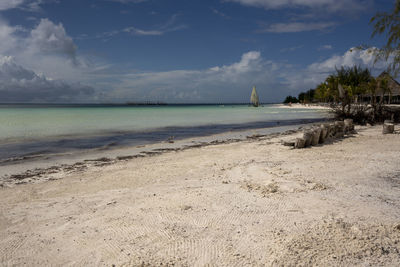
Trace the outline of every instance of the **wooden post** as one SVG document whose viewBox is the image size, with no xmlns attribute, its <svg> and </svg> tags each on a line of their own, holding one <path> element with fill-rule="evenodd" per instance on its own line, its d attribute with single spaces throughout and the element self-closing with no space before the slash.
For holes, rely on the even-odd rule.
<svg viewBox="0 0 400 267">
<path fill-rule="evenodd" d="M 305 141 L 305 147 L 307 147 L 311 145 L 313 135 L 311 131 L 305 131 L 303 134 L 303 138 Z"/>
<path fill-rule="evenodd" d="M 394 133 L 394 124 L 392 123 L 384 123 L 383 126 L 383 134 L 390 134 Z"/>
<path fill-rule="evenodd" d="M 297 138 L 295 142 L 294 148 L 301 149 L 299 148 L 304 148 L 306 143 L 306 140 L 303 138 Z"/>
<path fill-rule="evenodd" d="M 354 128 L 353 119 L 345 119 L 344 122 L 345 132 L 348 133 L 354 131 Z"/>
<path fill-rule="evenodd" d="M 321 126 L 321 134 L 320 138 L 319 143 L 324 143 L 325 141 L 328 137 L 329 129 L 329 125 L 325 124 L 324 124 L 322 125 Z"/>
<path fill-rule="evenodd" d="M 313 133 L 311 145 L 314 146 L 318 144 L 320 139 L 321 130 L 322 129 L 318 127 L 313 129 Z"/>
<path fill-rule="evenodd" d="M 331 123 L 330 125 L 329 123 L 329 137 L 331 138 L 335 136 L 336 134 L 336 128 L 334 124 L 335 123 Z"/>
<path fill-rule="evenodd" d="M 329 123 L 326 123 L 325 122 L 324 127 L 326 130 L 325 140 L 329 138 L 330 131 L 330 127 L 331 127 Z"/>
<path fill-rule="evenodd" d="M 344 135 L 344 122 L 342 121 L 335 121 L 335 124 L 334 122 L 336 132 L 335 137 L 338 138 L 343 137 Z"/>
</svg>

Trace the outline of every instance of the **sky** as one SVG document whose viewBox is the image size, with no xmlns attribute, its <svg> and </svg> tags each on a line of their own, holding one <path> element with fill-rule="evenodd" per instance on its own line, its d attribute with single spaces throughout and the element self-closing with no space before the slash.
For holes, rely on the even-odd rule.
<svg viewBox="0 0 400 267">
<path fill-rule="evenodd" d="M 392 11 L 395 0 L 61 0 L 0 0 L 0 103 L 116 103 L 139 102 L 190 103 L 248 103 L 253 85 L 256 85 L 261 103 L 282 102 L 286 95 L 297 95 L 301 92 L 315 87 L 337 68 L 356 65 L 370 68 L 373 74 L 377 75 L 385 69 L 387 62 L 376 62 L 368 49 L 353 49 L 358 46 L 381 47 L 385 42 L 385 36 L 371 37 L 373 28 L 369 21 L 378 11 Z"/>
</svg>

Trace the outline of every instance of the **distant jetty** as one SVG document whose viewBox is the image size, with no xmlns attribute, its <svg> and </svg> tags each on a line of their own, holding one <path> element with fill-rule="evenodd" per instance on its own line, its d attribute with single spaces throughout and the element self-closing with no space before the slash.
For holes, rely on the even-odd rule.
<svg viewBox="0 0 400 267">
<path fill-rule="evenodd" d="M 126 105 L 139 106 L 161 106 L 168 105 L 167 103 L 163 102 L 127 102 Z"/>
</svg>

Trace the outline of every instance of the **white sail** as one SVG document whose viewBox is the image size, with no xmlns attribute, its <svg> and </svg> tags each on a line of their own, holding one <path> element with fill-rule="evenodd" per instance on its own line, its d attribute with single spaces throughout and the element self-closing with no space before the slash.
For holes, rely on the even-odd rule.
<svg viewBox="0 0 400 267">
<path fill-rule="evenodd" d="M 252 91 L 250 100 L 253 105 L 253 106 L 258 107 L 259 105 L 259 100 L 258 95 L 256 89 L 256 87 L 254 86 Z"/>
</svg>

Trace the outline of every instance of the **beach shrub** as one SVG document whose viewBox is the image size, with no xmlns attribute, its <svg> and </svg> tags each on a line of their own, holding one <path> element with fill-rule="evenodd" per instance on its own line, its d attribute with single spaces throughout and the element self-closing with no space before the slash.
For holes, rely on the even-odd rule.
<svg viewBox="0 0 400 267">
<path fill-rule="evenodd" d="M 379 103 L 374 106 L 367 104 L 351 104 L 350 109 L 343 112 L 341 105 L 333 104 L 332 109 L 336 119 L 342 120 L 347 118 L 351 118 L 356 123 L 363 125 L 367 123 L 372 124 L 385 122 L 383 121 L 387 120 L 391 120 L 395 122 L 400 122 L 400 107 L 393 106 L 389 106 Z"/>
<path fill-rule="evenodd" d="M 289 96 L 286 97 L 283 103 L 287 104 L 288 103 L 298 103 L 299 101 L 297 98 L 289 95 Z"/>
</svg>

